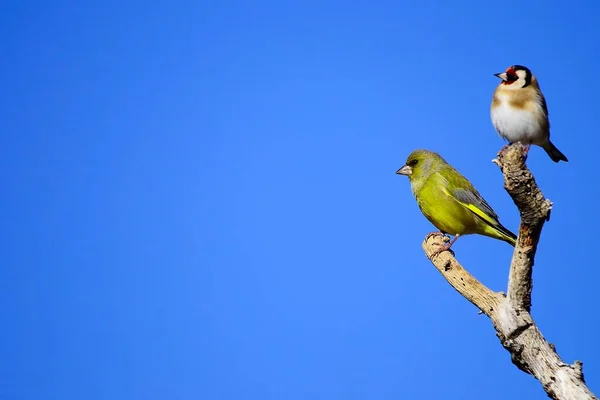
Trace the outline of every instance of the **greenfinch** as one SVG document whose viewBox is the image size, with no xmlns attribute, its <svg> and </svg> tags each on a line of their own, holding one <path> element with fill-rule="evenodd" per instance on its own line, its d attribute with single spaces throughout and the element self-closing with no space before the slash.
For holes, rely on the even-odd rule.
<svg viewBox="0 0 600 400">
<path fill-rule="evenodd" d="M 437 153 L 426 150 L 415 150 L 408 157 L 404 166 L 397 170 L 396 174 L 407 176 L 410 181 L 411 189 L 424 216 L 443 234 L 449 234 L 455 236 L 445 247 L 441 248 L 439 252 L 449 249 L 459 236 L 471 234 L 479 234 L 505 241 L 514 247 L 516 243 L 516 235 L 502 225 L 496 213 L 468 180 L 449 164 Z"/>
</svg>

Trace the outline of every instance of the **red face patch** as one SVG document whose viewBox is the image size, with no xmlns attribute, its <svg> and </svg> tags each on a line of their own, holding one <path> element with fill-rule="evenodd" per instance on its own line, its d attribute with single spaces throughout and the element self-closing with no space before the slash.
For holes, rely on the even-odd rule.
<svg viewBox="0 0 600 400">
<path fill-rule="evenodd" d="M 506 85 L 510 85 L 516 81 L 518 80 L 518 75 L 517 77 L 516 70 L 512 67 L 510 67 L 505 71 L 506 75 L 506 81 L 503 81 L 502 84 Z"/>
</svg>

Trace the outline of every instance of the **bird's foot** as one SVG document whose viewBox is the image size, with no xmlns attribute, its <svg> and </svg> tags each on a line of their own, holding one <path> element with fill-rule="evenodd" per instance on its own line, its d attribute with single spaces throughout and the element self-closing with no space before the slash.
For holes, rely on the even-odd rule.
<svg viewBox="0 0 600 400">
<path fill-rule="evenodd" d="M 436 250 L 432 253 L 431 254 L 429 258 L 431 259 L 436 256 L 440 254 L 445 251 L 449 251 L 454 255 L 453 251 L 451 249 L 451 245 L 449 244 L 445 244 Z"/>
<path fill-rule="evenodd" d="M 428 240 L 432 237 L 439 236 L 444 236 L 445 238 L 445 234 L 443 232 L 439 231 L 435 231 L 427 234 L 425 239 L 426 241 Z"/>
<path fill-rule="evenodd" d="M 429 258 L 431 259 L 435 256 L 436 256 L 445 251 L 450 251 L 454 257 L 454 253 L 451 249 L 451 247 L 456 241 L 460 235 L 456 235 L 455 237 L 446 244 L 441 246 L 431 254 Z M 432 233 L 428 235 L 429 238 L 429 236 L 434 234 L 438 234 L 436 231 L 436 233 Z"/>
<path fill-rule="evenodd" d="M 509 143 L 502 147 L 502 148 L 497 154 L 498 157 L 501 157 L 508 148 L 508 147 L 512 145 L 514 143 Z M 530 144 L 523 144 L 523 153 L 522 153 L 525 158 L 527 157 L 530 148 Z"/>
<path fill-rule="evenodd" d="M 499 152 L 497 154 L 498 157 L 501 157 L 503 154 L 511 144 L 512 143 L 509 143 L 507 144 L 501 148 Z"/>
</svg>

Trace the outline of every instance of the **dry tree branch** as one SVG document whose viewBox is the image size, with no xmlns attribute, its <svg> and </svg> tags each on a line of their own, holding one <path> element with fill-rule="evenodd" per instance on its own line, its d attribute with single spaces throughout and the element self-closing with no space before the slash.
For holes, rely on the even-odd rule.
<svg viewBox="0 0 600 400">
<path fill-rule="evenodd" d="M 503 172 L 505 188 L 519 210 L 521 218 L 519 233 L 510 268 L 507 295 L 492 291 L 476 279 L 460 265 L 451 252 L 447 251 L 431 256 L 445 242 L 442 236 L 428 236 L 422 244 L 427 256 L 452 287 L 490 318 L 504 348 L 510 352 L 512 361 L 519 369 L 533 376 L 539 381 L 550 398 L 558 400 L 571 400 L 598 399 L 585 384 L 581 361 L 576 361 L 571 365 L 564 362 L 557 353 L 555 347 L 544 338 L 531 315 L 532 269 L 536 250 L 543 224 L 549 220 L 552 203 L 545 199 L 532 174 L 525 164 L 524 148 L 519 142 L 510 146 L 494 161 Z"/>
</svg>

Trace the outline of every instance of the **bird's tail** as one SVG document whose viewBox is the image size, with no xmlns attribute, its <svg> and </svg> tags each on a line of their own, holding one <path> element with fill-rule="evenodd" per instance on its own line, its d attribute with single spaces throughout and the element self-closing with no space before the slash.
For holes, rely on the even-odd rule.
<svg viewBox="0 0 600 400">
<path fill-rule="evenodd" d="M 563 161 L 567 162 L 568 160 L 566 156 L 549 140 L 548 141 L 548 142 L 542 146 L 547 153 L 553 161 L 557 163 L 562 160 Z"/>
<path fill-rule="evenodd" d="M 503 240 L 513 246 L 513 247 L 516 246 L 516 242 L 517 236 L 512 232 L 499 223 L 498 225 L 494 227 L 496 228 L 501 240 Z"/>
</svg>

